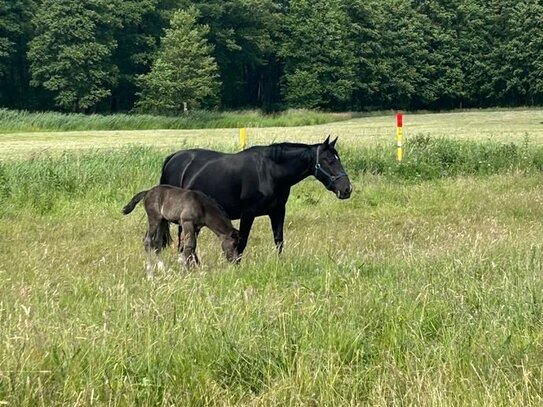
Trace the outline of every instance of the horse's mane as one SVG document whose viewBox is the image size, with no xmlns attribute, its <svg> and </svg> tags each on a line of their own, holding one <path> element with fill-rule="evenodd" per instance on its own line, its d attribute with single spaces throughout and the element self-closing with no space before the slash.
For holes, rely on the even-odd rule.
<svg viewBox="0 0 543 407">
<path fill-rule="evenodd" d="M 285 153 L 290 150 L 295 149 L 301 149 L 301 155 L 308 151 L 311 145 L 302 143 L 284 142 L 279 143 L 274 143 L 268 146 L 265 146 L 265 154 L 274 160 L 278 160 L 284 157 Z"/>
<path fill-rule="evenodd" d="M 269 146 L 271 147 L 275 147 L 274 146 L 278 147 L 287 148 L 306 148 L 310 146 L 312 145 L 302 143 L 286 142 L 283 142 L 279 143 L 273 143 Z"/>
</svg>

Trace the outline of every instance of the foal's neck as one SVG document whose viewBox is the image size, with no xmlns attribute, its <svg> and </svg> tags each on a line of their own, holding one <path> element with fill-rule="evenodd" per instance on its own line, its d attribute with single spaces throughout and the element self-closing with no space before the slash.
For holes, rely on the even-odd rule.
<svg viewBox="0 0 543 407">
<path fill-rule="evenodd" d="M 213 206 L 209 206 L 206 209 L 205 222 L 207 227 L 211 230 L 220 238 L 229 235 L 234 229 L 232 224 L 230 220 L 217 208 Z"/>
</svg>

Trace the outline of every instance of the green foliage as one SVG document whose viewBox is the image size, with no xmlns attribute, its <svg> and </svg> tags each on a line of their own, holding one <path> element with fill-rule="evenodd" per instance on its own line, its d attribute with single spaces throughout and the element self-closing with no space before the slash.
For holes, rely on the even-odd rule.
<svg viewBox="0 0 543 407">
<path fill-rule="evenodd" d="M 168 16 L 162 13 L 162 0 L 124 0 L 116 4 L 115 14 L 121 22 L 121 25 L 116 27 L 114 34 L 117 45 L 112 56 L 112 60 L 118 70 L 117 81 L 112 89 L 111 106 L 111 111 L 127 111 L 132 109 L 137 89 L 135 76 L 148 72 L 151 65 L 158 46 L 158 40 L 169 20 Z"/>
<path fill-rule="evenodd" d="M 8 0 L 0 0 L 0 10 L 2 10 L 0 17 L 0 75 L 3 75 L 6 68 L 6 62 L 10 54 L 10 49 L 13 44 L 9 37 L 13 32 L 17 30 L 15 22 L 11 21 L 10 8 L 11 2 Z"/>
<path fill-rule="evenodd" d="M 0 77 L 6 75 L 10 69 L 9 64 L 14 63 L 19 46 L 18 42 L 24 37 L 28 28 L 28 18 L 33 9 L 34 1 L 30 0 L 0 0 Z"/>
<path fill-rule="evenodd" d="M 513 105 L 521 103 L 532 104 L 537 100 L 541 103 L 543 95 L 543 60 L 541 54 L 543 43 L 543 35 L 542 26 L 543 6 L 540 1 L 534 0 L 513 1 L 509 0 L 491 1 L 489 5 L 492 40 L 492 49 L 488 56 L 488 60 L 492 67 L 492 74 L 486 87 L 490 96 L 506 105 Z"/>
<path fill-rule="evenodd" d="M 280 102 L 279 88 L 278 84 L 281 74 L 281 66 L 276 57 L 280 44 L 278 37 L 279 31 L 283 23 L 276 0 L 184 0 L 185 7 L 192 4 L 199 10 L 202 22 L 210 27 L 209 42 L 214 45 L 214 55 L 218 64 L 222 80 L 221 93 L 222 106 L 234 108 L 244 108 L 248 106 L 261 106 L 265 108 Z"/>
<path fill-rule="evenodd" d="M 286 100 L 290 106 L 299 107 L 338 109 L 345 108 L 349 104 L 353 92 L 355 79 L 353 50 L 355 45 L 348 37 L 348 17 L 342 6 L 342 2 L 338 0 L 325 1 L 292 0 L 289 4 L 289 12 L 285 20 L 285 32 L 280 55 L 287 61 L 285 67 L 285 88 Z"/>
<path fill-rule="evenodd" d="M 437 86 L 432 80 L 436 75 L 435 70 L 441 68 L 434 59 L 441 50 L 434 44 L 428 42 L 433 39 L 428 31 L 431 26 L 430 21 L 413 7 L 411 0 L 389 1 L 351 1 L 350 14 L 361 21 L 353 25 L 352 34 L 360 46 L 356 48 L 359 77 L 357 97 L 359 106 L 393 106 L 397 108 L 406 108 L 418 102 L 424 106 L 436 100 Z M 451 72 L 452 66 L 448 66 L 442 69 Z"/>
<path fill-rule="evenodd" d="M 54 92 L 56 104 L 63 109 L 75 112 L 86 111 L 111 94 L 111 86 L 115 85 L 117 69 L 111 62 L 111 55 L 116 46 L 112 30 L 121 23 L 115 16 L 115 3 L 104 0 L 89 2 L 82 0 L 43 0 L 34 21 L 36 28 L 36 35 L 31 42 L 28 55 L 31 62 L 32 82 L 33 86 L 41 86 L 50 91 Z"/>
<path fill-rule="evenodd" d="M 26 56 L 27 46 L 32 34 L 31 17 L 36 10 L 37 0 L 0 0 L 0 105 L 9 105 L 14 108 L 33 107 L 34 103 L 34 94 L 29 85 L 28 62 Z"/>
<path fill-rule="evenodd" d="M 172 66 L 170 59 L 178 60 L 186 54 L 173 55 L 175 49 L 215 60 L 194 69 L 205 78 L 219 74 L 220 86 L 212 80 L 196 92 L 214 96 L 212 100 L 197 98 L 195 103 L 229 109 L 261 108 L 265 111 L 277 111 L 289 106 L 332 110 L 439 109 L 475 107 L 540 105 L 543 101 L 543 28 L 543 7 L 539 0 L 431 0 L 317 0 L 91 0 L 0 0 L 0 106 L 16 109 L 41 110 L 61 109 L 88 113 L 130 111 L 138 99 L 136 77 L 146 78 L 143 93 L 148 109 L 180 110 L 180 103 L 172 90 L 179 81 L 171 77 L 186 63 Z M 198 31 L 205 26 L 205 44 L 200 48 L 202 32 L 195 37 L 186 36 L 158 52 L 165 29 L 172 35 L 173 17 L 179 9 L 197 11 L 191 24 Z M 165 91 L 167 103 L 161 103 L 160 91 Z M 193 93 L 200 85 L 186 83 Z M 183 23 L 183 30 L 190 31 L 189 26 Z"/>
<path fill-rule="evenodd" d="M 140 77 L 139 81 L 142 88 L 141 99 L 137 105 L 138 109 L 146 111 L 163 112 L 183 112 L 183 103 L 187 104 L 189 109 L 197 109 L 203 106 L 211 107 L 217 99 L 218 89 L 218 68 L 214 59 L 211 55 L 213 48 L 208 43 L 205 37 L 209 31 L 209 27 L 196 24 L 197 12 L 194 8 L 175 12 L 171 21 L 171 26 L 166 32 L 155 60 L 149 73 Z"/>
</svg>

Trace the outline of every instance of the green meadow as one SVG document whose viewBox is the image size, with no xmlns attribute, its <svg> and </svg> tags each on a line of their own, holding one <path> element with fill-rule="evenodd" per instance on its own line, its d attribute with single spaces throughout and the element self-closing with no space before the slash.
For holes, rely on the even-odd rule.
<svg viewBox="0 0 543 407">
<path fill-rule="evenodd" d="M 407 406 L 541 406 L 543 399 L 543 109 L 406 115 L 405 121 L 406 152 L 403 164 L 396 163 L 394 115 L 373 116 L 301 127 L 248 127 L 249 145 L 284 141 L 319 142 L 329 134 L 339 137 L 339 152 L 355 189 L 351 199 L 342 202 L 311 177 L 293 188 L 287 208 L 284 255 L 276 255 L 268 218 L 257 218 L 241 265 L 232 267 L 221 255 L 218 239 L 209 231 L 202 232 L 198 248 L 203 267 L 189 271 L 179 268 L 174 246 L 165 251 L 166 270 L 150 280 L 145 279 L 142 239 L 147 223 L 141 206 L 127 217 L 119 211 L 135 193 L 156 184 L 164 156 L 178 149 L 198 146 L 227 151 L 238 150 L 238 129 L 32 132 L 7 132 L 0 135 L 0 405 L 143 406 Z"/>
</svg>

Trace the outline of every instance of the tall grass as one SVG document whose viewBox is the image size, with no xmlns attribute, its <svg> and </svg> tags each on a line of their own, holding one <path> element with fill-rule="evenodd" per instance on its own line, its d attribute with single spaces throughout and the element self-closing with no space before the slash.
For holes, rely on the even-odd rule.
<svg viewBox="0 0 543 407">
<path fill-rule="evenodd" d="M 382 175 L 392 178 L 415 180 L 427 180 L 468 175 L 479 176 L 508 173 L 517 171 L 524 172 L 543 172 L 543 147 L 538 145 L 530 145 L 528 138 L 521 143 L 503 143 L 490 141 L 478 142 L 445 138 L 436 138 L 423 135 L 418 135 L 409 140 L 405 147 L 405 158 L 400 164 L 396 161 L 395 152 L 388 146 L 379 145 L 362 149 L 342 149 L 342 159 L 351 172 L 365 174 Z"/>
<path fill-rule="evenodd" d="M 65 153 L 59 155 L 39 155 L 30 160 L 8 160 L 0 163 L 0 197 L 4 202 L 0 212 L 13 207 L 27 207 L 42 213 L 54 211 L 55 207 L 62 208 L 69 200 L 83 198 L 94 200 L 116 200 L 138 188 L 151 186 L 158 182 L 161 167 L 166 151 L 142 147 L 129 147 L 118 150 Z M 532 146 L 527 141 L 521 145 L 484 142 L 457 141 L 449 139 L 436 139 L 422 136 L 414 138 L 408 145 L 404 161 L 399 165 L 389 146 L 352 147 L 342 148 L 341 155 L 347 173 L 354 179 L 366 175 L 379 175 L 398 182 L 413 182 L 463 176 L 486 176 L 520 172 L 526 174 L 543 172 L 543 146 Z"/>
<path fill-rule="evenodd" d="M 166 250 L 165 261 L 172 268 L 148 282 L 144 277 L 142 243 L 145 221 L 141 208 L 126 218 L 119 211 L 134 192 L 157 182 L 165 151 L 143 148 L 35 157 L 31 160 L 9 160 L 0 163 L 0 405 L 221 406 L 229 405 L 274 406 L 280 405 L 373 406 L 409 405 L 474 406 L 537 406 L 543 404 L 543 279 L 543 208 L 541 204 L 543 174 L 538 166 L 539 146 L 518 145 L 519 155 L 498 144 L 419 140 L 406 157 L 412 171 L 392 170 L 395 158 L 383 148 L 342 150 L 342 157 L 356 189 L 349 201 L 340 201 L 316 182 L 304 182 L 293 189 L 287 210 L 286 251 L 280 259 L 275 255 L 268 219 L 257 219 L 242 265 L 230 267 L 221 257 L 217 238 L 203 231 L 198 244 L 204 267 L 191 273 L 178 271 L 174 250 Z M 503 164 L 473 166 L 475 155 L 483 151 Z"/>
<path fill-rule="evenodd" d="M 328 113 L 304 110 L 291 110 L 278 114 L 265 115 L 257 111 L 223 112 L 195 111 L 175 117 L 140 114 L 131 115 L 127 114 L 100 115 L 66 114 L 53 112 L 33 113 L 25 111 L 16 111 L 4 109 L 0 109 L 0 131 L 5 133 L 14 132 L 72 131 L 97 130 L 135 130 L 168 129 L 230 128 L 249 127 L 275 127 L 313 125 L 349 119 L 351 115 L 347 114 Z"/>
</svg>

